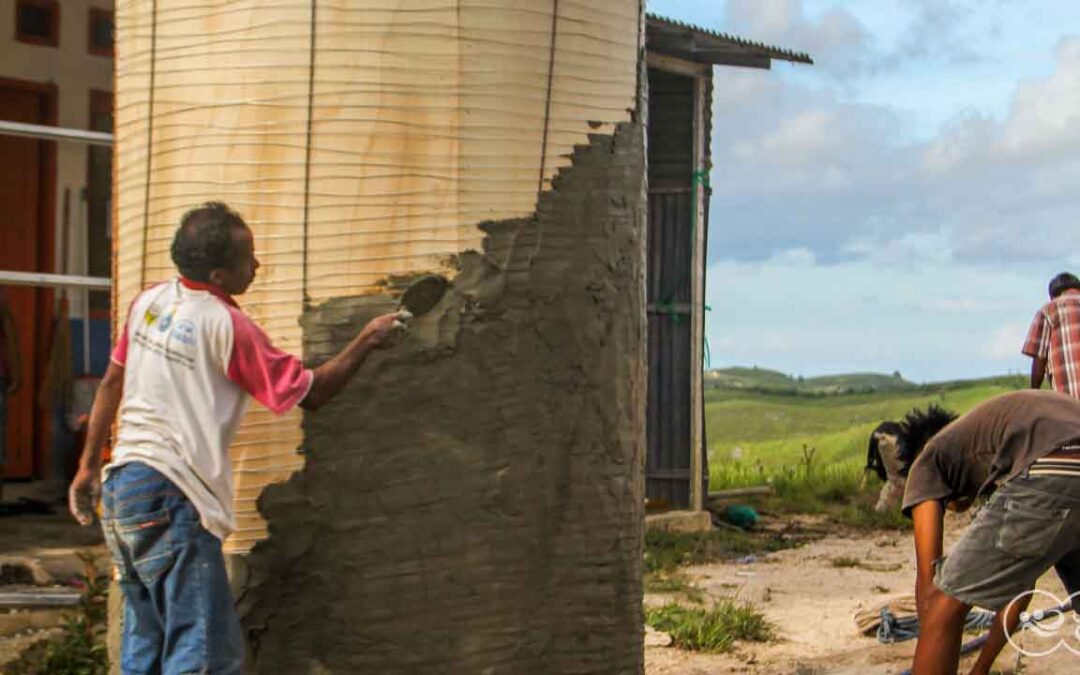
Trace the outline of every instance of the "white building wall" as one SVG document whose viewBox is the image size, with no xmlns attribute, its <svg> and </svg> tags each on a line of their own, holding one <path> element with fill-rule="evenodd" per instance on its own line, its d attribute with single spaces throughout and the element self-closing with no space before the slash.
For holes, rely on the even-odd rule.
<svg viewBox="0 0 1080 675">
<path fill-rule="evenodd" d="M 63 0 L 59 2 L 60 18 L 59 45 L 55 47 L 23 43 L 16 39 L 16 0 L 0 0 L 0 78 L 55 84 L 57 92 L 57 125 L 84 130 L 89 127 L 91 90 L 113 91 L 113 58 L 89 54 L 89 9 L 94 8 L 112 11 L 112 0 Z M 87 146 L 81 143 L 57 142 L 56 214 L 57 272 L 61 269 L 59 257 L 62 243 L 64 189 L 71 189 L 70 232 L 67 267 L 68 273 L 84 273 L 84 252 L 86 245 L 86 210 L 80 196 L 87 183 Z M 71 296 L 72 317 L 84 316 L 83 298 L 79 292 Z"/>
</svg>

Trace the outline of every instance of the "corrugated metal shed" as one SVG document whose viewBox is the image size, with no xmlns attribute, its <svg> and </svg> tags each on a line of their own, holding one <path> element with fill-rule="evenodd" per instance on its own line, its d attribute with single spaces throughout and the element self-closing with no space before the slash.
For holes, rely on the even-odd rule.
<svg viewBox="0 0 1080 675">
<path fill-rule="evenodd" d="M 702 508 L 708 483 L 707 445 L 705 436 L 703 378 L 705 273 L 710 187 L 713 65 L 769 68 L 773 59 L 812 64 L 812 59 L 806 54 L 751 41 L 649 14 L 645 25 L 649 67 L 648 156 L 649 171 L 647 261 L 647 305 L 649 332 L 649 380 L 647 425 L 646 493 L 650 501 L 667 508 Z"/>
</svg>

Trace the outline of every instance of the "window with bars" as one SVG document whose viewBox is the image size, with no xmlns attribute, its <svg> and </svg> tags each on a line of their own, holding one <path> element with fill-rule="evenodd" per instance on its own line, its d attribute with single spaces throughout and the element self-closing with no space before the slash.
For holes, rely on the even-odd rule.
<svg viewBox="0 0 1080 675">
<path fill-rule="evenodd" d="M 19 0 L 16 4 L 16 39 L 21 42 L 38 45 L 56 47 L 59 43 L 59 4 L 54 0 Z"/>
<path fill-rule="evenodd" d="M 88 50 L 90 54 L 112 57 L 114 53 L 114 17 L 113 12 L 92 7 L 89 11 L 89 35 Z"/>
</svg>

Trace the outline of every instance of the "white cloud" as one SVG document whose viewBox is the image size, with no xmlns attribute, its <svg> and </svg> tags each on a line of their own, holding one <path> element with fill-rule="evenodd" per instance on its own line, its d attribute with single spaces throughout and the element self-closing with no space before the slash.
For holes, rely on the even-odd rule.
<svg viewBox="0 0 1080 675">
<path fill-rule="evenodd" d="M 1073 37 L 1062 40 L 1057 50 L 1057 71 L 1047 79 L 1022 83 L 1017 90 L 1010 116 L 1000 142 L 999 150 L 1007 155 L 1036 156 L 1049 154 L 1058 155 L 1076 150 L 1080 145 L 1080 38 Z"/>
<path fill-rule="evenodd" d="M 1000 123 L 983 115 L 967 112 L 961 113 L 925 148 L 922 158 L 922 167 L 931 173 L 983 171 L 991 167 L 1015 167 L 1034 170 L 1072 161 L 1080 147 L 1080 37 L 1062 39 L 1056 49 L 1055 70 L 1050 76 L 1019 83 L 1015 89 L 1006 119 Z"/>
<path fill-rule="evenodd" d="M 1023 343 L 1028 326 L 1022 323 L 1010 322 L 999 327 L 993 332 L 984 354 L 989 358 L 996 361 L 1015 361 Z"/>
</svg>

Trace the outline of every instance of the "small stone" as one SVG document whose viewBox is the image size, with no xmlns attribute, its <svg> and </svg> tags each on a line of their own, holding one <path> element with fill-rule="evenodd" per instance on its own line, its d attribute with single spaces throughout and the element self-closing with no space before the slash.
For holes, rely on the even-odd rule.
<svg viewBox="0 0 1080 675">
<path fill-rule="evenodd" d="M 658 631 L 648 625 L 645 625 L 644 645 L 647 647 L 668 647 L 673 643 L 673 639 L 671 635 L 665 632 Z"/>
</svg>

